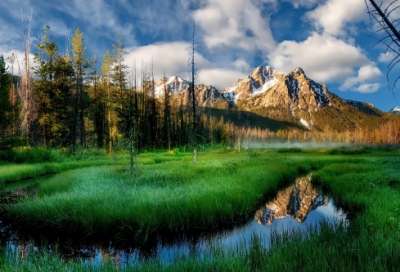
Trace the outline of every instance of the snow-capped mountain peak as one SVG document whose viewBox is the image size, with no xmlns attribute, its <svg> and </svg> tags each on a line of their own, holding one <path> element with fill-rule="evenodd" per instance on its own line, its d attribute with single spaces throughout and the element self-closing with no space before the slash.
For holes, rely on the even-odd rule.
<svg viewBox="0 0 400 272">
<path fill-rule="evenodd" d="M 391 109 L 390 112 L 391 113 L 400 114 L 400 106 L 398 106 L 396 107 Z"/>
</svg>

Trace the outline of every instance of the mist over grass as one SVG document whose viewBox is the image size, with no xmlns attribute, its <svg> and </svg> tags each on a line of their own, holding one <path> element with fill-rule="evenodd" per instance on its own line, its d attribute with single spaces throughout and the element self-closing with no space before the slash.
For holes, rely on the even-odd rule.
<svg viewBox="0 0 400 272">
<path fill-rule="evenodd" d="M 341 148 L 358 148 L 367 147 L 384 150 L 389 149 L 400 150 L 400 145 L 390 144 L 392 145 L 384 144 L 376 144 L 362 145 L 353 143 L 333 142 L 319 142 L 321 143 L 311 141 L 307 142 L 289 141 L 291 142 L 285 141 L 285 142 L 278 140 L 273 139 L 269 140 L 264 140 L 264 141 L 248 139 L 247 138 L 242 141 L 241 146 L 242 150 L 247 150 L 248 146 L 251 149 L 269 149 L 290 148 L 313 149 Z M 236 144 L 234 149 L 238 149 L 238 145 Z"/>
</svg>

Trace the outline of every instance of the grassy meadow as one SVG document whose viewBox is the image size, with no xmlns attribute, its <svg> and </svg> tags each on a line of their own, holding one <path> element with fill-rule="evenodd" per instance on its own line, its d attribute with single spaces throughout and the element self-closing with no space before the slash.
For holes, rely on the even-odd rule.
<svg viewBox="0 0 400 272">
<path fill-rule="evenodd" d="M 120 266 L 106 260 L 101 267 L 82 261 L 64 261 L 56 251 L 50 254 L 42 249 L 35 254 L 24 254 L 20 252 L 0 254 L 0 271 L 229 271 L 397 271 L 400 261 L 400 152 L 395 148 L 348 148 L 326 149 L 275 148 L 238 152 L 215 147 L 199 153 L 197 164 L 193 164 L 191 152 L 168 151 L 148 152 L 139 155 L 135 178 L 131 177 L 128 169 L 128 158 L 125 153 L 117 154 L 116 159 L 102 154 L 88 155 L 78 160 L 68 157 L 59 162 L 53 160 L 34 164 L 27 162 L 20 164 L 13 162 L 0 166 L 0 180 L 5 191 L 35 184 L 37 195 L 32 199 L 28 198 L 7 206 L 6 220 L 39 232 L 49 232 L 67 236 L 78 232 L 84 237 L 107 237 L 111 239 L 125 238 L 143 243 L 153 235 L 158 234 L 172 235 L 186 232 L 209 231 L 231 227 L 251 219 L 256 209 L 280 189 L 288 185 L 301 175 L 312 172 L 312 182 L 331 194 L 337 205 L 352 215 L 349 227 L 324 225 L 318 230 L 311 228 L 307 234 L 294 232 L 274 235 L 270 237 L 260 237 L 255 234 L 251 246 L 243 246 L 227 252 L 217 245 L 212 246 L 206 255 L 186 257 L 172 263 L 155 260 Z M 267 239 L 273 245 L 267 250 L 263 245 Z M 35 178 L 30 181 L 20 179 Z M 49 173 L 54 175 L 40 176 Z"/>
</svg>

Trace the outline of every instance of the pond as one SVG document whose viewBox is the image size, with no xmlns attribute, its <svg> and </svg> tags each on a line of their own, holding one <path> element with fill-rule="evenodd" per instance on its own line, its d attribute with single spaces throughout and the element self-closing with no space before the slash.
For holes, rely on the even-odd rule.
<svg viewBox="0 0 400 272">
<path fill-rule="evenodd" d="M 350 223 L 345 211 L 336 207 L 334 201 L 330 196 L 323 193 L 321 189 L 311 185 L 311 175 L 296 178 L 295 183 L 279 191 L 274 198 L 260 207 L 248 222 L 227 230 L 223 230 L 188 236 L 183 234 L 179 237 L 171 237 L 167 239 L 160 237 L 151 240 L 145 245 L 116 245 L 112 241 L 90 242 L 84 242 L 68 237 L 54 237 L 40 233 L 30 233 L 26 230 L 21 230 L 16 226 L 3 223 L 0 216 L 0 240 L 9 253 L 21 250 L 25 255 L 30 252 L 35 251 L 44 246 L 50 251 L 56 249 L 66 258 L 78 258 L 96 264 L 100 264 L 104 261 L 110 259 L 116 263 L 123 264 L 145 259 L 153 259 L 158 258 L 165 262 L 174 261 L 178 256 L 201 255 L 211 250 L 212 247 L 218 247 L 227 250 L 238 247 L 247 247 L 255 235 L 261 237 L 267 248 L 269 239 L 272 233 L 277 233 L 297 231 L 306 231 L 311 227 L 318 227 L 322 221 L 331 224 L 342 222 L 346 225 Z M 3 193 L 1 208 L 17 199 L 35 197 L 38 186 L 32 185 Z"/>
</svg>

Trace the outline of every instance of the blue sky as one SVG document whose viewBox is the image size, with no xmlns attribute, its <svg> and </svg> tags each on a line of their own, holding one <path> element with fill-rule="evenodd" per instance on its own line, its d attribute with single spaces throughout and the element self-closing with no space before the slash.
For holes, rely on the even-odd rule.
<svg viewBox="0 0 400 272">
<path fill-rule="evenodd" d="M 2 0 L 0 4 L 0 53 L 6 57 L 15 52 L 22 57 L 22 35 L 21 10 L 26 21 L 33 8 L 32 27 L 32 44 L 36 45 L 43 33 L 43 27 L 46 23 L 51 29 L 52 38 L 57 41 L 63 53 L 66 37 L 71 35 L 79 26 L 85 37 L 88 57 L 96 52 L 100 63 L 107 49 L 111 50 L 117 34 L 121 33 L 125 40 L 126 53 L 125 62 L 132 67 L 135 59 L 139 70 L 142 62 L 149 67 L 153 58 L 155 78 L 161 77 L 165 71 L 167 76 L 177 75 L 187 79 L 187 68 L 188 53 L 194 21 L 196 23 L 197 65 L 199 76 L 199 83 L 211 84 L 220 89 L 228 87 L 260 65 L 268 65 L 276 70 L 287 73 L 298 67 L 302 67 L 307 76 L 320 83 L 326 83 L 329 90 L 343 98 L 372 103 L 379 109 L 387 111 L 400 104 L 389 90 L 386 77 L 388 61 L 392 58 L 393 54 L 386 54 L 383 46 L 372 47 L 376 40 L 367 35 L 381 37 L 376 33 L 377 25 L 369 20 L 364 0 L 207 0 L 193 1 L 189 0 L 115 1 L 95 0 L 91 1 L 67 0 L 55 0 L 50 2 L 42 0 Z M 400 17 L 400 12 L 396 11 L 390 16 L 395 19 Z M 392 82 L 400 70 L 396 70 L 391 75 Z M 400 99 L 400 90 L 395 90 L 396 98 Z M 391 2 L 384 0 L 384 6 Z"/>
</svg>

